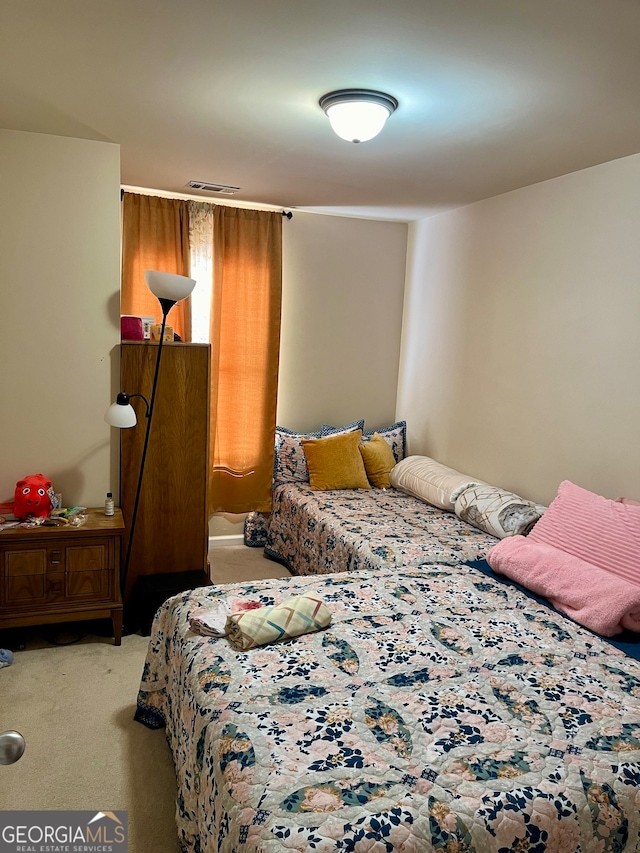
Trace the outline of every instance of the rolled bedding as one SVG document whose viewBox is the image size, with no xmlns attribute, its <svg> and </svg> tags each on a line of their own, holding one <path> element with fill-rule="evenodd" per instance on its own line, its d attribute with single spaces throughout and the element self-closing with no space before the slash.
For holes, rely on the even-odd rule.
<svg viewBox="0 0 640 853">
<path fill-rule="evenodd" d="M 503 539 L 487 552 L 486 560 L 496 573 L 504 575 L 534 593 L 543 596 L 557 609 L 578 623 L 603 636 L 611 637 L 626 629 L 640 633 L 640 586 L 625 580 L 618 576 L 547 544 L 533 541 L 520 535 Z"/>
<path fill-rule="evenodd" d="M 331 623 L 331 613 L 321 600 L 311 594 L 292 597 L 278 604 L 230 614 L 227 618 L 226 633 L 230 644 L 235 650 L 246 651 L 258 646 L 281 641 L 326 628 Z"/>
</svg>

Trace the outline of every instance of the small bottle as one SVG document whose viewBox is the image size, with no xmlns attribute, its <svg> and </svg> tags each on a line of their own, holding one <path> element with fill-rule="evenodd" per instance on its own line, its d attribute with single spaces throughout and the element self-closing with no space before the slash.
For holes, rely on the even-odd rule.
<svg viewBox="0 0 640 853">
<path fill-rule="evenodd" d="M 105 503 L 105 516 L 114 516 L 114 502 L 113 497 L 111 492 L 107 492 Z"/>
</svg>

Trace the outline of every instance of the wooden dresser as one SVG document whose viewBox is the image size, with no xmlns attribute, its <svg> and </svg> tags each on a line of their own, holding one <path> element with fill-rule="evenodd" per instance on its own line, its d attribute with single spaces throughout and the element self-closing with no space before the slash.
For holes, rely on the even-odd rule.
<svg viewBox="0 0 640 853">
<path fill-rule="evenodd" d="M 122 603 L 119 584 L 121 541 L 125 530 L 121 511 L 117 508 L 113 517 L 104 516 L 104 507 L 87 509 L 85 523 L 78 527 L 67 525 L 58 527 L 42 526 L 31 528 L 17 527 L 0 531 L 0 629 L 83 620 L 111 618 L 115 643 L 120 646 L 122 633 Z"/>
<path fill-rule="evenodd" d="M 209 439 L 210 345 L 175 342 L 163 344 L 157 391 L 127 580 L 123 595 L 126 608 L 137 579 L 163 574 L 181 572 L 207 572 L 208 540 L 207 475 Z M 132 404 L 137 411 L 138 423 L 134 428 L 121 430 L 121 505 L 126 526 L 132 517 L 146 427 L 144 402 L 134 397 Z M 142 394 L 150 401 L 158 343 L 133 341 L 121 344 L 121 389 L 129 394 Z M 127 527 L 124 543 L 123 561 L 126 555 L 129 531 Z"/>
</svg>

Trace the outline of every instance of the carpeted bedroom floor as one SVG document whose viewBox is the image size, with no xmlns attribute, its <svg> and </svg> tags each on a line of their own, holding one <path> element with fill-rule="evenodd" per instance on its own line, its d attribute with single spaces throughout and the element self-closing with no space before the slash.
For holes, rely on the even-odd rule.
<svg viewBox="0 0 640 853">
<path fill-rule="evenodd" d="M 0 631 L 0 647 L 15 648 L 13 665 L 0 669 L 0 730 L 16 729 L 26 737 L 27 748 L 22 758 L 14 765 L 0 767 L 0 809 L 127 810 L 129 825 L 129 853 L 179 853 L 174 820 L 176 785 L 170 752 L 162 730 L 151 731 L 133 720 L 136 697 L 149 638 L 136 634 L 124 636 L 120 648 L 113 645 L 108 623 L 93 622 L 28 629 L 20 635 Z M 264 557 L 261 549 L 234 546 L 211 549 L 209 556 L 211 576 L 214 583 L 289 576 L 286 568 Z M 17 639 L 25 643 L 25 649 L 17 650 Z"/>
</svg>

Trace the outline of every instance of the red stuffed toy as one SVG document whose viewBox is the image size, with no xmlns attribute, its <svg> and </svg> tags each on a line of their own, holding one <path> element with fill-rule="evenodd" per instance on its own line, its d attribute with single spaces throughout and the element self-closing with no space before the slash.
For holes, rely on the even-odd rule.
<svg viewBox="0 0 640 853">
<path fill-rule="evenodd" d="M 16 483 L 13 512 L 16 518 L 21 520 L 30 517 L 48 517 L 52 507 L 51 499 L 52 487 L 52 482 L 42 474 L 29 475 Z"/>
</svg>

